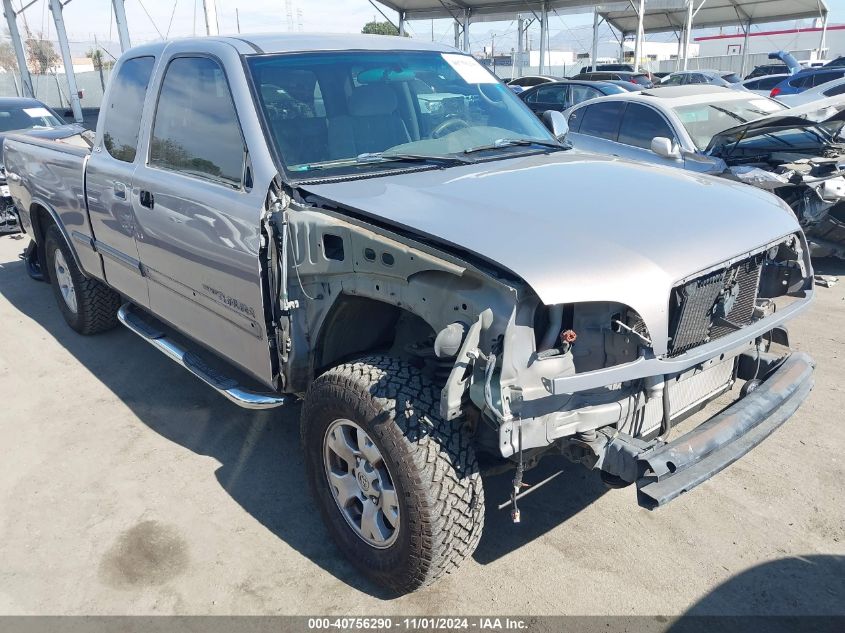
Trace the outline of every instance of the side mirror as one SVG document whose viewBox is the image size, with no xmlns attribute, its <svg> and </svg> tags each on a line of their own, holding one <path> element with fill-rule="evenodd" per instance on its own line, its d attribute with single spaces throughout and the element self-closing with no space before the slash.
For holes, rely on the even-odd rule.
<svg viewBox="0 0 845 633">
<path fill-rule="evenodd" d="M 665 137 L 656 137 L 652 139 L 651 146 L 651 150 L 656 154 L 664 158 L 677 160 L 681 158 L 681 152 L 679 147 L 671 140 Z"/>
<path fill-rule="evenodd" d="M 541 115 L 541 120 L 548 129 L 559 141 L 563 141 L 568 133 L 569 129 L 566 117 L 561 112 L 554 110 L 547 110 Z"/>
</svg>

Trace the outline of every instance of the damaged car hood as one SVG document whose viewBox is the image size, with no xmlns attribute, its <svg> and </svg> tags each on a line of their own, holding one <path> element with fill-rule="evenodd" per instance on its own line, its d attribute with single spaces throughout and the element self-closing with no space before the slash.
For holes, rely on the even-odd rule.
<svg viewBox="0 0 845 633">
<path fill-rule="evenodd" d="M 798 230 L 797 220 L 786 205 L 770 194 L 736 183 L 670 168 L 660 168 L 574 151 L 564 151 L 448 168 L 324 184 L 301 184 L 302 189 L 350 210 L 471 252 L 525 280 L 545 304 L 592 301 L 622 302 L 637 310 L 655 333 L 657 321 L 665 327 L 670 290 L 678 281 L 743 254 Z M 641 196 L 642 191 L 656 192 L 653 197 Z"/>
<path fill-rule="evenodd" d="M 735 143 L 740 140 L 748 139 L 774 132 L 793 129 L 804 129 L 845 123 L 845 96 L 835 96 L 786 110 L 757 119 L 753 121 L 730 128 L 713 136 L 705 152 L 710 155 L 721 156 L 724 148 Z M 783 144 L 777 149 L 784 149 Z"/>
</svg>

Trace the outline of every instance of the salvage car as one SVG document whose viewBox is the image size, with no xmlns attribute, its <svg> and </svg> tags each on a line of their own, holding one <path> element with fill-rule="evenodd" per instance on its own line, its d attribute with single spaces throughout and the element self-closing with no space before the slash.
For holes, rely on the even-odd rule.
<svg viewBox="0 0 845 633">
<path fill-rule="evenodd" d="M 301 402 L 301 448 L 285 447 L 281 460 L 300 450 L 317 507 L 340 551 L 370 579 L 399 593 L 416 589 L 457 568 L 477 546 L 484 522 L 483 471 L 512 470 L 511 515 L 518 522 L 523 473 L 544 455 L 563 454 L 593 470 L 610 486 L 637 485 L 639 503 L 652 510 L 689 491 L 744 455 L 787 420 L 813 388 L 813 362 L 806 354 L 791 351 L 784 323 L 807 308 L 814 292 L 807 244 L 795 218 L 779 198 L 737 183 L 582 153 L 565 144 L 566 121 L 559 111 L 536 117 L 510 90 L 468 54 L 416 39 L 369 36 L 291 34 L 188 39 L 147 44 L 125 51 L 113 70 L 92 151 L 32 137 L 9 137 L 5 149 L 11 192 L 67 325 L 85 335 L 122 324 L 231 402 L 255 410 Z M 465 107 L 444 119 L 419 107 L 426 74 L 440 76 Z M 730 390 L 735 403 L 681 435 L 672 429 L 685 417 Z M 644 202 L 631 191 L 662 191 Z M 685 201 L 685 221 L 678 222 L 677 200 Z"/>
<path fill-rule="evenodd" d="M 40 101 L 29 98 L 0 98 L 0 234 L 16 232 L 19 230 L 17 215 L 9 193 L 2 161 L 2 143 L 5 136 L 10 133 L 25 131 L 29 134 L 45 138 L 60 138 L 78 135 L 85 129 L 75 124 L 68 124 L 57 114 Z"/>
<path fill-rule="evenodd" d="M 566 112 L 570 129 L 568 140 L 578 148 L 646 163 L 656 164 L 716 175 L 747 183 L 775 193 L 790 205 L 804 228 L 815 256 L 845 256 L 845 175 L 840 165 L 845 149 L 839 135 L 842 125 L 845 97 L 837 97 L 792 110 L 768 98 L 721 88 L 691 86 L 660 89 L 584 102 Z"/>
</svg>

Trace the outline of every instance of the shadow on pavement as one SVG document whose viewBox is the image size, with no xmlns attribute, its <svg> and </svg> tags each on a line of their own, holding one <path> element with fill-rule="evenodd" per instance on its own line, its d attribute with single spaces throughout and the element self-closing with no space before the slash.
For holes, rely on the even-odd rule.
<svg viewBox="0 0 845 633">
<path fill-rule="evenodd" d="M 299 404 L 272 411 L 246 411 L 228 402 L 123 327 L 94 337 L 82 337 L 70 329 L 62 319 L 49 285 L 28 279 L 23 261 L 14 261 L 0 265 L 0 292 L 21 313 L 36 322 L 131 409 L 144 424 L 166 438 L 198 454 L 211 456 L 222 464 L 215 474 L 221 485 L 243 509 L 290 546 L 344 582 L 383 600 L 394 596 L 367 582 L 335 549 L 310 496 L 299 449 Z M 560 458 L 551 458 L 525 475 L 527 483 L 536 483 L 557 470 L 563 474 L 519 502 L 526 522 L 516 526 L 511 523 L 509 509 L 499 510 L 495 507 L 509 499 L 511 474 L 486 479 L 487 523 L 475 559 L 483 565 L 493 561 L 549 531 L 591 503 L 605 491 L 598 479 Z"/>
<path fill-rule="evenodd" d="M 845 556 L 825 555 L 809 555 L 805 557 L 780 558 L 748 569 L 734 576 L 711 591 L 689 609 L 666 630 L 672 633 L 709 633 L 713 631 L 763 631 L 770 633 L 805 631 L 825 632 L 842 631 L 845 623 Z"/>
</svg>

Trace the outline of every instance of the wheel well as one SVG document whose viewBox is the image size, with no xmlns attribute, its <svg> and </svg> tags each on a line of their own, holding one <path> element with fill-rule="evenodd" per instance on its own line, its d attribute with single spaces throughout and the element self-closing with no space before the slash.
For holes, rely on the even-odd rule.
<svg viewBox="0 0 845 633">
<path fill-rule="evenodd" d="M 404 349 L 406 345 L 433 337 L 435 333 L 432 327 L 417 315 L 401 307 L 373 299 L 350 295 L 341 295 L 323 321 L 315 348 L 315 376 L 339 363 L 372 352 L 385 352 L 392 356 L 402 357 L 406 355 Z"/>
<path fill-rule="evenodd" d="M 39 263 L 44 279 L 47 283 L 51 283 L 51 279 L 48 268 L 46 264 L 45 241 L 45 236 L 49 226 L 55 223 L 51 215 L 47 209 L 40 204 L 34 203 L 30 209 L 30 217 L 33 229 L 33 236 L 38 247 L 38 257 Z"/>
</svg>

